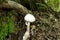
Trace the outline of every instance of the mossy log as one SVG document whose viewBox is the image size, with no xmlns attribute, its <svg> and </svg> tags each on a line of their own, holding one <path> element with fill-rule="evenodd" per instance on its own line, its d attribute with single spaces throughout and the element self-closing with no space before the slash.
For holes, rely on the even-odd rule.
<svg viewBox="0 0 60 40">
<path fill-rule="evenodd" d="M 5 10 L 14 10 L 18 13 L 23 13 L 23 15 L 27 14 L 28 13 L 32 13 L 32 12 L 22 5 L 16 2 L 12 1 L 8 1 L 8 2 L 0 4 L 0 9 Z"/>
</svg>

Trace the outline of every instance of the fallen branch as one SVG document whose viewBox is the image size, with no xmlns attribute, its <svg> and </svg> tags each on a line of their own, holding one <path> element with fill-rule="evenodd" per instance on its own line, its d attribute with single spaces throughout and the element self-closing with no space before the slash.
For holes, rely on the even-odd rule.
<svg viewBox="0 0 60 40">
<path fill-rule="evenodd" d="M 11 9 L 11 10 L 15 10 L 16 12 L 20 12 L 21 13 L 22 11 L 23 15 L 24 15 L 26 14 L 29 13 L 29 10 L 26 7 L 22 6 L 22 5 L 13 1 L 8 1 L 7 3 L 2 3 L 2 4 L 0 4 L 0 9 L 8 9 L 8 10 Z M 31 11 L 30 12 L 31 12 Z"/>
</svg>

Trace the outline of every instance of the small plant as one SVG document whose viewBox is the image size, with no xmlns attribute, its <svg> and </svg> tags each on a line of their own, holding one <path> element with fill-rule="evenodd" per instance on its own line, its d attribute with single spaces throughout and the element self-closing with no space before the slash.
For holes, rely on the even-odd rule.
<svg viewBox="0 0 60 40">
<path fill-rule="evenodd" d="M 0 18 L 1 18 L 0 21 L 0 40 L 3 40 L 4 37 L 8 35 L 7 34 L 14 32 L 14 21 L 12 17 L 12 15 L 9 15 L 12 13 L 8 13 L 10 14 L 7 16 L 5 15 L 4 17 L 3 14 Z"/>
</svg>

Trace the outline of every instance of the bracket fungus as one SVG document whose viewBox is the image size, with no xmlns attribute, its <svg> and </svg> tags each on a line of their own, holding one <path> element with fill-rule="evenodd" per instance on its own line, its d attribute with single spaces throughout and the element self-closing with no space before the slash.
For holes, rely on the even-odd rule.
<svg viewBox="0 0 60 40">
<path fill-rule="evenodd" d="M 30 36 L 30 22 L 34 22 L 35 21 L 35 17 L 31 14 L 27 14 L 24 18 L 26 22 L 27 28 L 27 29 L 23 37 L 23 40 L 27 40 Z"/>
</svg>

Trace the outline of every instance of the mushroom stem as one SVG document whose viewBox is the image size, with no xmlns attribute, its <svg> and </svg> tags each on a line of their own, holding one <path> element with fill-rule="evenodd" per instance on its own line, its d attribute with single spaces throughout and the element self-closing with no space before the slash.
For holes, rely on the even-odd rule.
<svg viewBox="0 0 60 40">
<path fill-rule="evenodd" d="M 27 40 L 30 36 L 30 22 L 26 22 L 27 28 L 27 29 L 23 37 L 23 40 Z"/>
<path fill-rule="evenodd" d="M 30 32 L 30 22 L 27 22 L 27 31 Z"/>
</svg>

